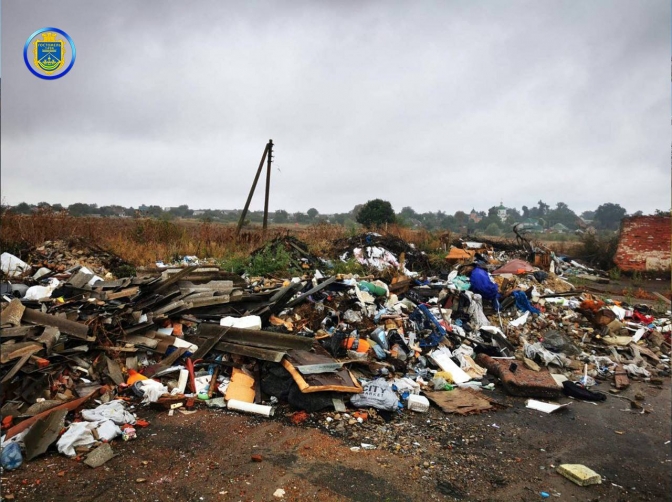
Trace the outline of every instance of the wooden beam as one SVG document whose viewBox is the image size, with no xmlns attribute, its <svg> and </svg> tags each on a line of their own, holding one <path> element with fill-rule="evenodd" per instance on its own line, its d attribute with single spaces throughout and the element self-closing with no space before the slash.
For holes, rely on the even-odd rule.
<svg viewBox="0 0 672 502">
<path fill-rule="evenodd" d="M 85 324 L 69 320 L 49 314 L 45 314 L 34 309 L 26 309 L 23 315 L 23 321 L 33 324 L 55 327 L 59 329 L 61 332 L 76 338 L 88 341 L 94 341 L 96 337 L 88 337 L 89 326 Z"/>
</svg>

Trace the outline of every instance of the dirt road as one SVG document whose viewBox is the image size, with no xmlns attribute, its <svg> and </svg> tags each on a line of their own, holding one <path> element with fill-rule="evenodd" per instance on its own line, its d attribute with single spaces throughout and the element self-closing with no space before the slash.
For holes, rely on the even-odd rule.
<svg viewBox="0 0 672 502">
<path fill-rule="evenodd" d="M 543 500 L 540 492 L 547 492 L 552 500 L 662 501 L 670 499 L 672 463 L 670 436 L 670 384 L 667 378 L 663 387 L 637 382 L 621 395 L 633 397 L 637 392 L 644 393 L 646 413 L 633 412 L 627 400 L 611 397 L 600 405 L 576 401 L 557 414 L 548 415 L 526 409 L 524 399 L 509 398 L 497 391 L 492 395 L 511 407 L 484 414 L 463 417 L 445 414 L 433 407 L 427 415 L 406 412 L 388 422 L 372 420 L 363 424 L 336 426 L 347 419 L 325 421 L 327 414 L 315 413 L 303 425 L 291 425 L 288 410 L 280 409 L 276 419 L 261 419 L 201 408 L 191 416 L 138 409 L 138 415 L 151 421 L 150 427 L 140 430 L 138 439 L 127 442 L 115 440 L 112 447 L 119 455 L 97 470 L 53 452 L 2 476 L 3 495 L 6 499 L 52 501 L 262 501 L 281 500 L 272 495 L 279 487 L 285 491 L 283 500 L 358 501 L 468 500 L 479 501 Z M 556 473 L 554 467 L 561 463 L 583 463 L 606 478 L 601 485 L 580 488 Z M 376 445 L 376 449 L 362 450 L 361 443 Z M 261 462 L 251 460 L 253 455 L 261 455 Z M 598 386 L 607 391 L 608 384 Z"/>
</svg>

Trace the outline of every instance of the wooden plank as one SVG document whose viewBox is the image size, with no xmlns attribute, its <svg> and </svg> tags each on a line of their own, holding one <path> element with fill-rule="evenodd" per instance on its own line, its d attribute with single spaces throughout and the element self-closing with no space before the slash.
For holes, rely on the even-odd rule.
<svg viewBox="0 0 672 502">
<path fill-rule="evenodd" d="M 135 295 L 139 292 L 139 287 L 135 287 L 129 288 L 121 290 L 122 291 L 112 293 L 108 292 L 105 295 L 107 300 L 113 300 L 118 298 L 131 297 Z"/>
<path fill-rule="evenodd" d="M 282 364 L 292 376 L 302 393 L 310 393 L 315 392 L 330 391 L 350 393 L 358 393 L 362 391 L 362 387 L 347 368 L 342 368 L 336 372 L 332 373 L 309 374 L 303 375 L 297 370 L 296 366 L 334 363 L 335 361 L 325 349 L 318 345 L 316 345 L 313 351 L 289 350 L 286 357 L 283 359 Z"/>
<path fill-rule="evenodd" d="M 207 298 L 197 298 L 192 300 L 190 296 L 188 299 L 189 303 L 191 303 L 191 309 L 223 304 L 230 303 L 230 295 L 221 295 L 219 296 L 214 296 Z"/>
<path fill-rule="evenodd" d="M 4 328 L 0 329 L 0 338 L 15 338 L 31 336 L 36 336 L 42 328 L 37 326 L 20 326 L 18 327 L 8 328 Z"/>
<path fill-rule="evenodd" d="M 178 348 L 169 355 L 164 358 L 160 363 L 147 367 L 144 372 L 144 376 L 150 377 L 156 373 L 173 365 L 173 363 L 179 359 L 183 354 L 187 352 L 187 348 L 182 347 Z"/>
<path fill-rule="evenodd" d="M 60 332 L 76 338 L 88 341 L 94 341 L 96 337 L 88 337 L 89 326 L 85 324 L 69 320 L 49 314 L 45 314 L 34 309 L 26 309 L 23 315 L 23 321 L 34 324 L 54 327 L 58 328 Z"/>
<path fill-rule="evenodd" d="M 210 324 L 200 324 L 198 332 L 198 336 L 207 337 L 215 336 L 225 330 L 223 340 L 229 342 L 243 345 L 280 350 L 294 349 L 303 350 L 309 350 L 313 345 L 313 339 L 294 335 L 288 335 L 266 331 L 250 329 L 243 329 L 231 327 L 226 327 Z"/>
<path fill-rule="evenodd" d="M 0 323 L 3 327 L 8 326 L 17 327 L 15 326 L 20 326 L 22 317 L 25 310 L 25 306 L 17 299 L 13 299 L 5 308 L 0 315 Z"/>
<path fill-rule="evenodd" d="M 335 282 L 336 278 L 335 276 L 331 276 L 324 281 L 301 295 L 295 299 L 286 304 L 286 308 L 290 308 L 302 302 L 306 298 L 311 295 L 323 289 L 327 286 Z"/>
<path fill-rule="evenodd" d="M 350 393 L 358 393 L 363 390 L 355 378 L 348 372 L 353 385 L 335 383 L 331 384 L 313 385 L 309 384 L 294 366 L 285 358 L 281 363 L 286 370 L 291 374 L 295 382 L 301 391 L 303 393 L 324 392 L 328 391 Z"/>
<path fill-rule="evenodd" d="M 86 273 L 80 270 L 67 281 L 67 284 L 69 284 L 76 288 L 82 288 L 94 277 L 94 273 Z"/>
<path fill-rule="evenodd" d="M 141 345 L 150 348 L 156 348 L 159 342 L 159 340 L 143 336 L 135 335 L 127 335 L 123 341 L 128 344 Z"/>
<path fill-rule="evenodd" d="M 256 359 L 278 363 L 283 360 L 283 358 L 286 354 L 286 352 L 252 347 L 226 342 L 220 342 L 215 347 L 216 350 L 232 354 L 240 355 Z"/>
<path fill-rule="evenodd" d="M 25 354 L 17 361 L 9 372 L 5 376 L 0 382 L 0 384 L 4 384 L 10 381 L 23 366 L 27 363 L 31 356 L 31 354 Z"/>
<path fill-rule="evenodd" d="M 156 310 L 152 311 L 153 314 L 157 316 L 165 314 L 173 310 L 175 310 L 185 305 L 185 301 L 180 300 L 179 301 L 173 302 L 163 307 L 159 308 Z"/>
<path fill-rule="evenodd" d="M 166 290 L 167 288 L 190 274 L 190 273 L 199 268 L 199 266 L 190 266 L 183 269 L 179 272 L 170 276 L 164 281 L 161 282 L 154 290 L 155 293 L 159 293 Z"/>
<path fill-rule="evenodd" d="M 199 344 L 199 347 L 192 357 L 193 360 L 203 359 L 221 339 L 223 337 L 227 330 L 225 329 L 220 332 L 214 336 L 205 340 L 202 344 Z"/>
<path fill-rule="evenodd" d="M 0 363 L 4 364 L 14 359 L 17 359 L 25 356 L 29 356 L 36 352 L 38 352 L 44 348 L 40 343 L 32 342 L 25 342 L 15 343 L 7 342 L 0 346 Z"/>
</svg>

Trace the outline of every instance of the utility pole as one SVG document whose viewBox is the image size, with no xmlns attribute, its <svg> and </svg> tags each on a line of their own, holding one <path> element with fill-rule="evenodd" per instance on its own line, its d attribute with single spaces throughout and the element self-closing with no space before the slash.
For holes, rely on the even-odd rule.
<svg viewBox="0 0 672 502">
<path fill-rule="evenodd" d="M 263 227 L 263 232 L 265 236 L 267 228 L 268 211 L 269 203 L 270 182 L 272 157 L 273 145 L 272 139 L 269 139 L 267 146 L 267 175 L 266 179 L 265 202 L 264 208 Z"/>
<path fill-rule="evenodd" d="M 266 192 L 265 200 L 264 221 L 263 229 L 266 230 L 267 222 L 268 204 L 270 185 L 270 170 L 272 158 L 271 158 L 273 143 L 270 139 L 267 145 L 266 145 L 257 171 L 245 205 L 237 226 L 236 234 L 239 235 L 249 208 L 257 183 L 265 162 L 267 159 L 267 169 Z"/>
</svg>

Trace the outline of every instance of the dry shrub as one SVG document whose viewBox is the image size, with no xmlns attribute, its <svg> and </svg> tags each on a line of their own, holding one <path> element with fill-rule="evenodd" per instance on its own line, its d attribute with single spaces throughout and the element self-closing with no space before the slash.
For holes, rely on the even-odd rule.
<svg viewBox="0 0 672 502">
<path fill-rule="evenodd" d="M 170 260 L 187 255 L 194 255 L 200 258 L 228 259 L 246 256 L 269 240 L 291 234 L 307 244 L 311 252 L 317 256 L 327 256 L 333 241 L 348 236 L 349 232 L 343 225 L 322 223 L 309 226 L 270 226 L 265 235 L 260 226 L 247 226 L 237 237 L 235 225 L 193 220 L 167 220 L 147 218 L 107 218 L 73 217 L 64 212 L 57 213 L 50 210 L 39 210 L 31 215 L 19 215 L 6 210 L 0 221 L 0 247 L 17 255 L 23 250 L 39 245 L 48 240 L 64 240 L 79 238 L 107 249 L 136 266 L 151 265 L 159 260 Z M 441 249 L 441 237 L 424 230 L 415 230 L 394 225 L 378 230 L 383 234 L 393 235 L 416 245 L 418 249 L 431 253 Z"/>
</svg>

